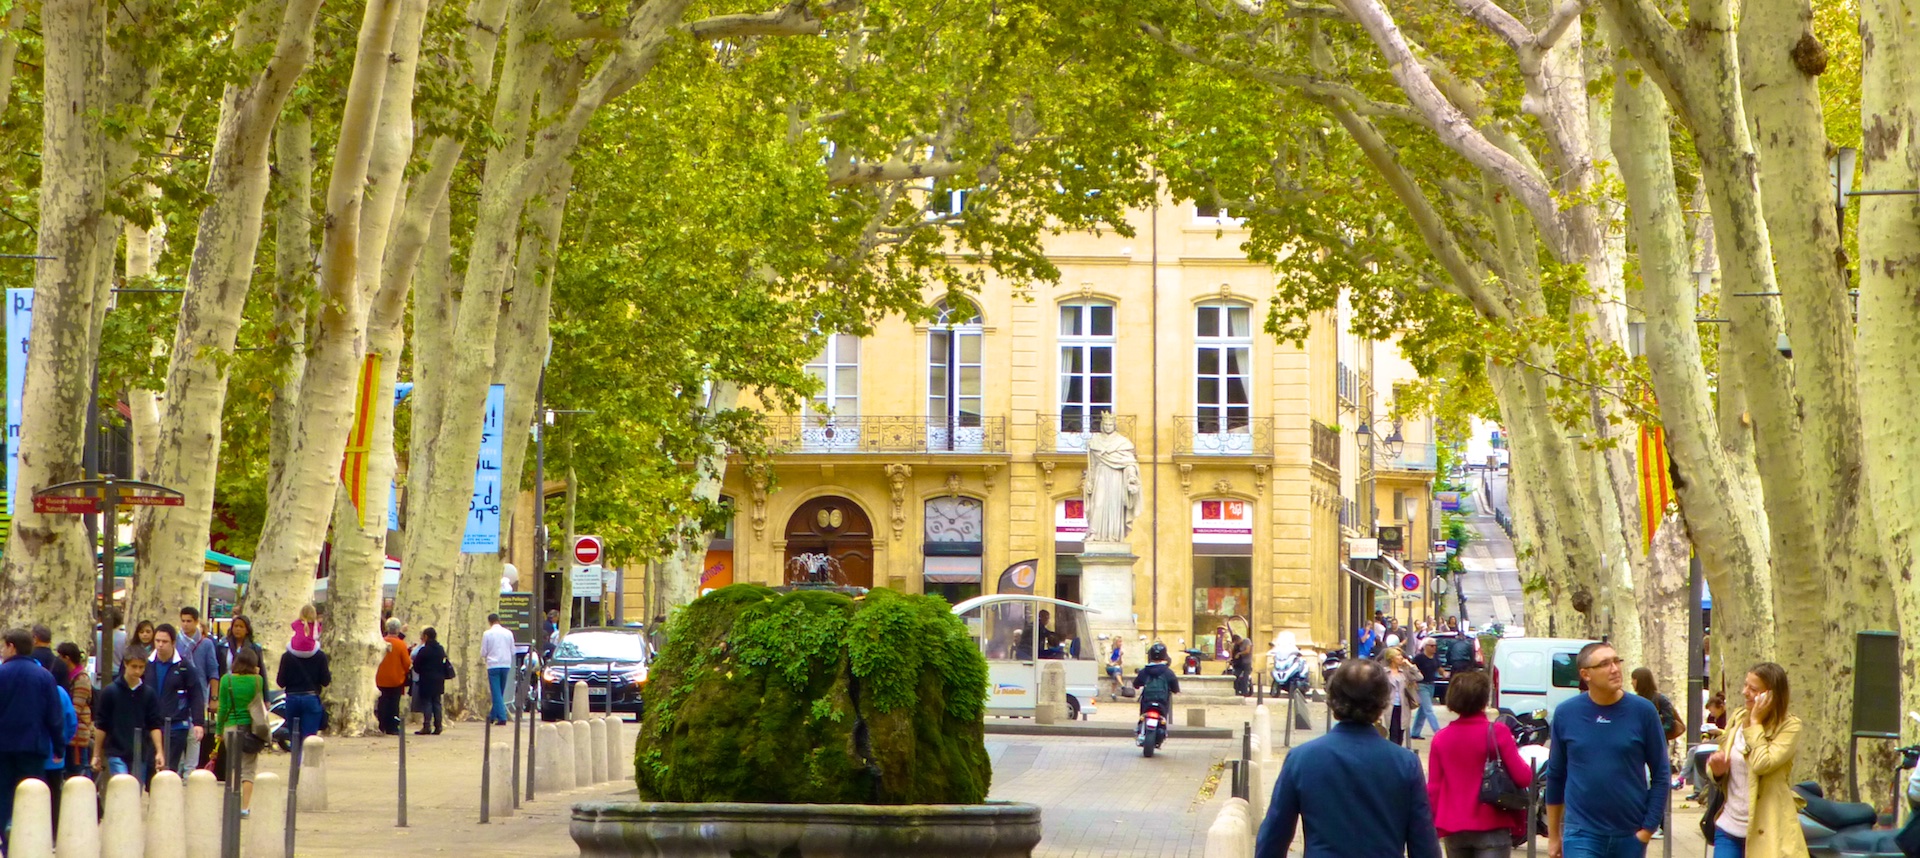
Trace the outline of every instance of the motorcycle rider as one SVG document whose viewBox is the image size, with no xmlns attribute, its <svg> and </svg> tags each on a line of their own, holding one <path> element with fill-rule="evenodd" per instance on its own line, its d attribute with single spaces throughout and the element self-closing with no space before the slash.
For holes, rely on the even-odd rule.
<svg viewBox="0 0 1920 858">
<path fill-rule="evenodd" d="M 1148 649 L 1148 664 L 1139 670 L 1132 682 L 1132 687 L 1139 689 L 1139 708 L 1142 718 L 1149 706 L 1160 709 L 1164 716 L 1169 714 L 1172 695 L 1180 691 L 1178 676 L 1170 667 L 1170 656 L 1167 648 L 1163 643 L 1155 642 Z"/>
</svg>

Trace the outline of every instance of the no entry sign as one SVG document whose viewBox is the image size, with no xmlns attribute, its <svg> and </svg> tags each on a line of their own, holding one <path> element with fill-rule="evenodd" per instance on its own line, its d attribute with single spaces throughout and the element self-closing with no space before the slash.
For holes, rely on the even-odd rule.
<svg viewBox="0 0 1920 858">
<path fill-rule="evenodd" d="M 573 547 L 573 555 L 575 562 L 581 565 L 593 565 L 599 563 L 603 555 L 603 544 L 600 537 L 589 535 L 578 535 L 574 538 Z"/>
</svg>

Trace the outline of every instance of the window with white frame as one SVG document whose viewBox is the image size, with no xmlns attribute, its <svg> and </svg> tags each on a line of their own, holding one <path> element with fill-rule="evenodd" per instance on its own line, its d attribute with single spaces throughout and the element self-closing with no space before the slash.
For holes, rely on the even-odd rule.
<svg viewBox="0 0 1920 858">
<path fill-rule="evenodd" d="M 860 341 L 858 337 L 843 333 L 834 333 L 827 337 L 821 353 L 805 367 L 808 374 L 820 380 L 822 386 L 807 403 L 805 413 L 809 416 L 857 417 L 859 413 L 859 363 Z"/>
<path fill-rule="evenodd" d="M 1099 415 L 1112 412 L 1114 405 L 1114 366 L 1115 328 L 1114 305 L 1103 302 L 1064 303 L 1060 307 L 1060 431 L 1065 434 L 1099 431 Z"/>
<path fill-rule="evenodd" d="M 934 449 L 978 449 L 983 442 L 983 337 L 982 318 L 977 308 L 962 298 L 950 302 L 943 299 L 935 308 L 939 314 L 928 333 L 928 443 Z"/>
<path fill-rule="evenodd" d="M 1252 352 L 1251 307 L 1236 303 L 1203 304 L 1196 309 L 1196 403 L 1198 407 L 1197 432 L 1201 434 L 1244 433 L 1250 431 L 1251 421 Z"/>
</svg>

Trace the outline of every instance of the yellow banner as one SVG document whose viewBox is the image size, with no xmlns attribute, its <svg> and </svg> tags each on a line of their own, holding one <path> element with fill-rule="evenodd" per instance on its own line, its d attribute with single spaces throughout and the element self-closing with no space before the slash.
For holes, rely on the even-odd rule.
<svg viewBox="0 0 1920 858">
<path fill-rule="evenodd" d="M 373 411 L 373 398 L 376 393 L 380 356 L 375 352 L 366 356 L 359 378 L 355 400 L 355 412 L 342 465 L 342 479 L 351 502 L 358 513 L 360 527 L 365 525 L 365 501 L 366 474 L 371 446 Z"/>
<path fill-rule="evenodd" d="M 1644 548 L 1649 549 L 1669 505 L 1674 499 L 1669 458 L 1664 439 L 1664 429 L 1644 426 L 1640 430 L 1639 453 L 1640 482 L 1644 539 Z"/>
</svg>

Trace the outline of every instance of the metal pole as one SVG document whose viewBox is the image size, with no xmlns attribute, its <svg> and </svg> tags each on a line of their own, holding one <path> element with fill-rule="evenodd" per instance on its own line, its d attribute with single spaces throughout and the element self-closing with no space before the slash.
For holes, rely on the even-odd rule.
<svg viewBox="0 0 1920 858">
<path fill-rule="evenodd" d="M 406 728 L 410 713 L 410 703 L 406 700 L 407 695 L 402 695 L 399 712 L 398 751 L 397 827 L 404 828 L 408 827 L 407 814 L 407 777 Z"/>
<path fill-rule="evenodd" d="M 1284 730 L 1283 747 L 1290 749 L 1298 696 L 1294 690 L 1290 689 L 1287 696 L 1288 710 L 1286 724 Z"/>
<path fill-rule="evenodd" d="M 607 664 L 607 685 L 605 699 L 606 703 L 605 710 L 605 717 L 612 718 L 614 713 L 613 706 L 614 674 L 613 662 L 609 661 Z"/>
<path fill-rule="evenodd" d="M 1708 678 L 1705 670 L 1703 646 L 1704 640 L 1704 619 L 1701 606 L 1705 595 L 1705 583 L 1702 563 L 1699 554 L 1692 553 L 1689 564 L 1688 645 L 1687 690 L 1686 705 L 1687 745 L 1691 746 L 1702 741 L 1702 707 Z"/>
<path fill-rule="evenodd" d="M 491 729 L 493 725 L 493 719 L 489 717 L 486 721 L 483 731 L 483 770 L 481 780 L 480 824 L 490 824 L 490 803 L 491 785 L 490 781 L 491 769 L 490 761 L 491 749 Z"/>
<path fill-rule="evenodd" d="M 520 807 L 522 799 L 519 787 L 521 770 L 521 728 L 525 697 L 523 692 L 525 685 L 525 662 L 514 666 L 512 690 L 514 707 L 512 775 L 507 786 L 512 795 L 512 805 L 516 810 Z"/>
<path fill-rule="evenodd" d="M 106 618 L 112 602 L 113 570 L 115 544 L 113 521 L 118 493 L 110 481 L 103 489 L 103 521 L 100 529 L 101 549 L 101 567 L 100 587 L 101 595 L 99 643 L 96 652 L 96 688 L 103 688 L 111 681 L 113 656 L 111 644 L 111 635 Z"/>
<path fill-rule="evenodd" d="M 284 855 L 290 858 L 296 855 L 297 798 L 300 772 L 303 762 L 304 738 L 301 732 L 299 718 L 295 717 L 288 720 L 291 739 L 291 754 L 286 803 L 284 841 Z"/>
<path fill-rule="evenodd" d="M 537 764 L 537 728 L 544 719 L 544 684 L 537 673 L 528 678 L 532 688 L 531 698 L 534 714 L 528 721 L 527 765 L 525 786 L 526 792 L 526 800 L 531 803 L 535 798 L 535 788 Z M 526 662 L 530 668 L 535 662 L 536 655 L 531 651 Z"/>
<path fill-rule="evenodd" d="M 218 738 L 223 766 L 226 772 L 225 792 L 223 797 L 222 848 L 223 858 L 238 858 L 240 847 L 240 825 L 241 799 L 238 773 L 237 730 L 229 730 Z"/>
<path fill-rule="evenodd" d="M 1674 790 L 1668 789 L 1664 791 L 1665 803 L 1663 831 L 1665 835 L 1663 839 L 1663 852 L 1664 858 L 1672 858 L 1673 852 L 1673 842 L 1675 838 L 1672 824 L 1673 820 L 1672 794 Z"/>
</svg>

